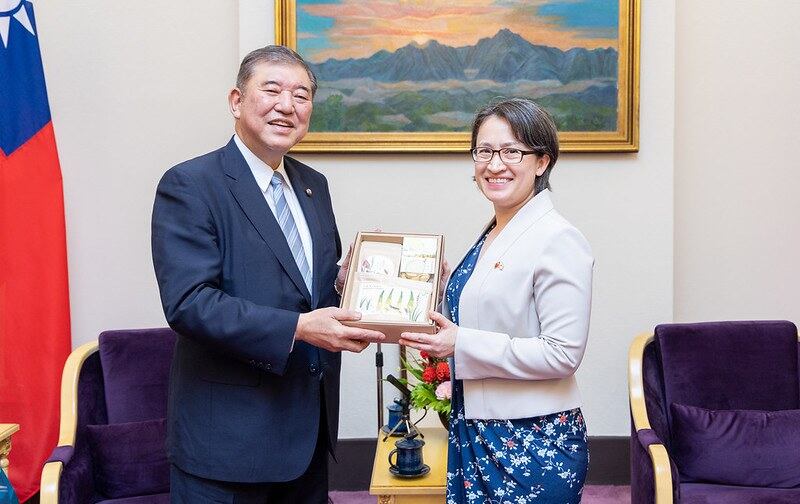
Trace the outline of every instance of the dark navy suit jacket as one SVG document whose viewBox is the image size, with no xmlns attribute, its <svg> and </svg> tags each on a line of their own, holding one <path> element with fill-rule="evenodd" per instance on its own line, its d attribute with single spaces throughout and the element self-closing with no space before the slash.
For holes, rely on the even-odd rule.
<svg viewBox="0 0 800 504">
<path fill-rule="evenodd" d="M 285 169 L 302 208 L 313 242 L 313 289 L 309 293 L 280 228 L 240 151 L 232 139 L 225 147 L 171 168 L 159 182 L 152 217 L 152 253 L 163 306 L 168 323 L 179 335 L 171 371 L 167 447 L 170 461 L 186 472 L 209 479 L 243 482 L 273 482 L 297 479 L 308 467 L 318 435 L 327 437 L 333 454 L 338 428 L 340 354 L 322 350 L 302 342 L 292 343 L 299 313 L 340 303 L 333 287 L 341 246 L 325 177 L 294 159 L 285 156 Z M 321 409 L 325 410 L 327 432 L 319 432 Z"/>
</svg>

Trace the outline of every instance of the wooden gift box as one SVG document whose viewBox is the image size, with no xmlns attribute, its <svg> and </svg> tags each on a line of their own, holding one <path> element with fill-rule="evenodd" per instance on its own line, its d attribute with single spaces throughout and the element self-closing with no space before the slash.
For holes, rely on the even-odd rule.
<svg viewBox="0 0 800 504">
<path fill-rule="evenodd" d="M 386 334 L 385 343 L 397 343 L 401 333 L 408 331 L 431 334 L 436 332 L 435 324 L 428 318 L 428 311 L 436 309 L 438 302 L 441 264 L 444 256 L 444 239 L 442 235 L 405 233 L 359 232 L 356 236 L 341 300 L 340 307 L 362 312 L 362 320 L 342 322 L 346 325 L 376 330 Z M 414 250 L 421 252 L 415 256 Z"/>
</svg>

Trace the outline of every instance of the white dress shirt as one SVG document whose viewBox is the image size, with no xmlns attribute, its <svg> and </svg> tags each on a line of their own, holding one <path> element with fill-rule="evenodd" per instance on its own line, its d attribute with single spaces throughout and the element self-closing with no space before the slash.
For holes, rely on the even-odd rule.
<svg viewBox="0 0 800 504">
<path fill-rule="evenodd" d="M 258 185 L 270 209 L 277 219 L 275 204 L 270 189 L 270 184 L 275 171 L 279 172 L 283 177 L 283 193 L 292 216 L 295 222 L 302 244 L 311 275 L 313 280 L 313 252 L 311 235 L 305 218 L 284 166 L 283 158 L 275 170 L 261 160 L 242 142 L 238 135 L 234 135 L 234 141 L 241 152 L 255 178 Z"/>
</svg>

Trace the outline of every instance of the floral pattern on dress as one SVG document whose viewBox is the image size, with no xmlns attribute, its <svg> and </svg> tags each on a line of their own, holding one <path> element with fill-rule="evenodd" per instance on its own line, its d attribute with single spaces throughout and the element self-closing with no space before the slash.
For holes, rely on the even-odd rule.
<svg viewBox="0 0 800 504">
<path fill-rule="evenodd" d="M 587 435 L 583 416 L 579 408 L 568 411 L 524 419 L 500 420 L 477 420 L 464 418 L 463 383 L 454 376 L 448 445 L 447 504 L 528 504 L 547 503 L 570 504 L 580 502 L 588 466 Z M 486 237 L 485 233 L 454 272 L 448 284 L 446 294 L 452 321 L 458 325 L 458 305 L 463 288 L 473 271 Z"/>
</svg>

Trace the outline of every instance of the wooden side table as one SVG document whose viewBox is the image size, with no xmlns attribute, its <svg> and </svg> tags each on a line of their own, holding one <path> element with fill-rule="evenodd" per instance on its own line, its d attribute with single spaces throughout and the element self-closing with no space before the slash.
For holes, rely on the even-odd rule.
<svg viewBox="0 0 800 504">
<path fill-rule="evenodd" d="M 8 475 L 9 469 L 8 471 L 9 462 L 7 457 L 11 449 L 11 436 L 20 429 L 18 424 L 0 424 L 0 468 Z"/>
<path fill-rule="evenodd" d="M 386 442 L 382 442 L 384 434 L 379 432 L 369 493 L 378 497 L 378 504 L 440 504 L 445 502 L 446 475 L 447 461 L 447 431 L 442 428 L 421 428 L 426 443 L 423 449 L 423 460 L 431 469 L 429 473 L 419 478 L 408 479 L 395 477 L 389 472 L 388 453 L 395 448 L 394 444 L 399 438 L 389 438 Z"/>
</svg>

